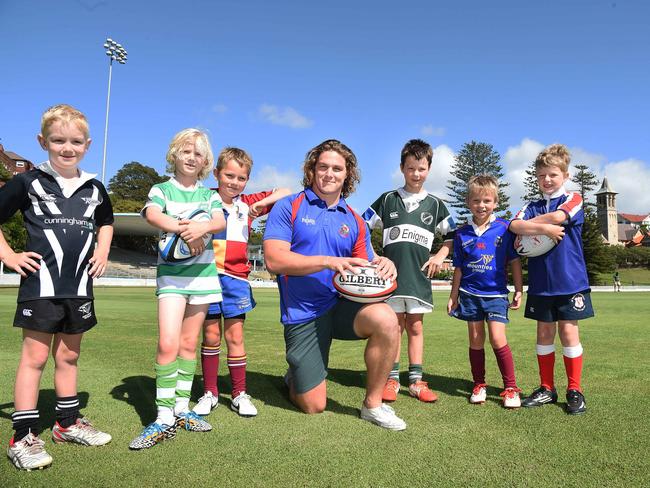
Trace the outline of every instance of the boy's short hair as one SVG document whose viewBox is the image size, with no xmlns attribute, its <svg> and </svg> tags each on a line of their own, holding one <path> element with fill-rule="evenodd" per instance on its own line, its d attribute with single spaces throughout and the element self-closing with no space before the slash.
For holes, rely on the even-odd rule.
<svg viewBox="0 0 650 488">
<path fill-rule="evenodd" d="M 413 156 L 417 161 L 423 158 L 427 158 L 428 166 L 431 167 L 433 152 L 432 147 L 426 142 L 420 139 L 412 139 L 405 144 L 401 152 L 401 158 L 400 167 L 403 167 L 408 156 Z"/>
<path fill-rule="evenodd" d="M 219 171 L 223 170 L 229 160 L 233 160 L 242 167 L 247 169 L 249 176 L 253 165 L 253 161 L 250 155 L 245 150 L 235 147 L 225 147 L 219 154 L 217 159 L 216 170 Z"/>
<path fill-rule="evenodd" d="M 52 124 L 59 121 L 61 122 L 68 123 L 74 122 L 77 127 L 83 132 L 86 139 L 89 139 L 89 125 L 86 117 L 82 112 L 67 104 L 58 104 L 47 109 L 43 114 L 41 121 L 41 134 L 43 137 L 47 137 L 47 133 Z"/>
<path fill-rule="evenodd" d="M 166 170 L 168 173 L 175 174 L 176 168 L 176 162 L 184 146 L 188 143 L 193 143 L 198 151 L 205 157 L 207 165 L 198 173 L 198 179 L 204 179 L 209 175 L 213 168 L 214 164 L 214 157 L 208 137 L 205 132 L 195 128 L 188 128 L 182 130 L 175 135 L 171 142 L 166 156 L 167 164 Z"/>
<path fill-rule="evenodd" d="M 556 166 L 564 173 L 568 172 L 570 161 L 570 154 L 568 148 L 561 144 L 552 144 L 539 153 L 535 161 L 535 168 L 536 170 L 542 167 Z"/>
<path fill-rule="evenodd" d="M 342 187 L 341 194 L 346 199 L 354 190 L 356 185 L 360 180 L 360 174 L 356 157 L 350 148 L 336 139 L 331 139 L 323 142 L 311 149 L 306 155 L 303 167 L 303 187 L 311 187 L 314 182 L 315 169 L 316 163 L 322 153 L 329 151 L 333 151 L 344 157 L 347 175 Z"/>
<path fill-rule="evenodd" d="M 498 202 L 499 184 L 497 178 L 492 175 L 476 175 L 471 177 L 467 186 L 467 204 L 472 194 L 492 193 L 495 198 L 495 202 Z"/>
</svg>

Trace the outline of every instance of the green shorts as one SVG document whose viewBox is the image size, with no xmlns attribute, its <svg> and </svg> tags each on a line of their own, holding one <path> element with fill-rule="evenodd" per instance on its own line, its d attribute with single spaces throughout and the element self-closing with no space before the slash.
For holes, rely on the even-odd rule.
<svg viewBox="0 0 650 488">
<path fill-rule="evenodd" d="M 289 365 L 295 392 L 300 393 L 306 393 L 317 386 L 326 379 L 330 348 L 332 339 L 347 340 L 360 340 L 364 339 L 355 334 L 353 327 L 354 320 L 358 312 L 365 304 L 353 302 L 345 299 L 340 299 L 328 312 L 312 321 L 306 323 L 285 325 L 284 330 L 286 349 L 286 359 Z"/>
</svg>

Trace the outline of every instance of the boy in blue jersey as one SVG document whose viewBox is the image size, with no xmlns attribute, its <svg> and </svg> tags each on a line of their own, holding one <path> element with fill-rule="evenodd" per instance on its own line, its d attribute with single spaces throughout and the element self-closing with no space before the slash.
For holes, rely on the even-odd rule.
<svg viewBox="0 0 650 488">
<path fill-rule="evenodd" d="M 564 363 L 568 380 L 566 397 L 567 401 L 566 410 L 568 414 L 580 414 L 586 412 L 586 405 L 581 386 L 583 348 L 579 337 L 578 320 L 594 317 L 582 245 L 582 228 L 584 221 L 583 202 L 580 193 L 568 193 L 563 186 L 569 177 L 570 156 L 567 147 L 555 143 L 543 150 L 537 157 L 535 163 L 537 180 L 544 199 L 526 204 L 511 223 L 510 230 L 519 235 L 532 235 L 544 233 L 560 241 L 555 248 L 542 256 L 529 258 L 528 262 L 529 280 L 528 296 L 525 311 L 525 317 L 537 320 L 537 353 L 541 386 L 522 402 L 523 407 L 534 407 L 558 401 L 554 382 L 555 351 L 554 340 L 557 329 L 563 348 Z M 563 224 L 564 232 L 556 231 L 559 224 Z"/>
<path fill-rule="evenodd" d="M 468 183 L 467 203 L 473 220 L 456 231 L 453 248 L 453 263 L 455 267 L 450 298 L 447 309 L 449 314 L 468 323 L 469 339 L 469 356 L 474 385 L 470 400 L 471 404 L 482 404 L 486 400 L 485 365 L 485 322 L 487 322 L 490 340 L 504 384 L 502 395 L 504 408 L 519 408 L 521 403 L 515 376 L 512 353 L 508 344 L 505 331 L 508 320 L 508 308 L 516 309 L 520 308 L 522 293 L 522 274 L 520 260 L 514 249 L 514 235 L 508 232 L 508 221 L 496 217 L 493 213 L 498 203 L 498 180 L 489 174 L 471 177 Z M 508 304 L 507 269 L 509 263 L 511 267 L 515 289 L 512 303 Z"/>
</svg>

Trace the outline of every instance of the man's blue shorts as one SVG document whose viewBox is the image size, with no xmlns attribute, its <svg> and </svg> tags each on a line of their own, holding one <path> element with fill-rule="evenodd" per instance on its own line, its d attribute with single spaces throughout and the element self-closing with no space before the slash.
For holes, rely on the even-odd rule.
<svg viewBox="0 0 650 488">
<path fill-rule="evenodd" d="M 253 298 L 251 286 L 247 280 L 239 279 L 227 275 L 219 274 L 219 278 L 222 290 L 223 301 L 210 304 L 206 319 L 215 319 L 221 316 L 225 319 L 238 317 L 252 310 L 256 304 Z"/>
<path fill-rule="evenodd" d="M 458 306 L 450 315 L 461 320 L 474 322 L 491 321 L 500 322 L 505 324 L 509 323 L 508 315 L 509 303 L 507 297 L 481 297 L 469 294 L 462 291 L 459 293 Z"/>
<path fill-rule="evenodd" d="M 524 316 L 528 318 L 543 322 L 555 322 L 559 320 L 575 321 L 590 318 L 594 316 L 594 312 L 590 296 L 590 289 L 573 294 L 552 296 L 534 295 L 528 295 L 527 298 Z"/>
</svg>

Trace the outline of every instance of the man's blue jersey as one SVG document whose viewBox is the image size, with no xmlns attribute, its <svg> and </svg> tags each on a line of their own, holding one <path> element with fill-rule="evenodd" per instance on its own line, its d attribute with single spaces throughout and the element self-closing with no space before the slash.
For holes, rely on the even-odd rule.
<svg viewBox="0 0 650 488">
<path fill-rule="evenodd" d="M 305 190 L 279 200 L 270 212 L 266 225 L 264 240 L 281 240 L 291 243 L 290 251 L 309 256 L 318 255 L 342 257 L 358 257 L 371 261 L 374 257 L 369 232 L 364 220 L 348 206 L 342 197 L 336 205 L 329 208 L 309 187 Z M 326 313 L 337 302 L 338 296 L 332 282 L 334 271 L 326 269 L 319 272 L 303 276 L 278 275 L 278 282 L 280 293 L 281 320 L 283 324 L 296 324 L 308 322 Z"/>
<path fill-rule="evenodd" d="M 491 216 L 490 222 L 485 230 L 481 233 L 473 222 L 463 226 L 456 231 L 453 248 L 453 265 L 462 270 L 462 277 L 460 283 L 460 290 L 472 295 L 485 297 L 508 296 L 507 281 L 507 265 L 510 260 L 519 258 L 514 248 L 515 235 L 508 231 L 509 221 Z"/>
<path fill-rule="evenodd" d="M 559 191 L 538 201 L 527 203 L 516 215 L 515 219 L 528 220 L 540 215 L 560 210 L 566 214 L 567 218 L 564 224 L 565 236 L 552 250 L 541 256 L 528 258 L 528 294 L 549 296 L 566 295 L 589 290 L 589 284 L 583 252 L 582 239 L 582 229 L 584 221 L 583 201 L 581 195 L 575 192 L 567 193 L 563 186 Z"/>
</svg>

